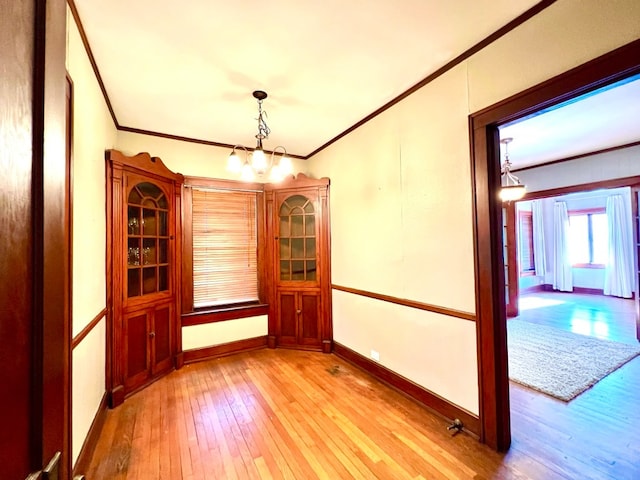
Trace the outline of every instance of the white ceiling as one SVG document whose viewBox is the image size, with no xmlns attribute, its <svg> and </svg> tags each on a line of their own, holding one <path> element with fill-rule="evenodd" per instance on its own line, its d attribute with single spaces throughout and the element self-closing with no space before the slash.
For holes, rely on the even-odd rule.
<svg viewBox="0 0 640 480">
<path fill-rule="evenodd" d="M 263 104 L 272 133 L 264 145 L 268 150 L 283 144 L 290 154 L 307 156 L 536 4 L 538 0 L 330 0 L 315 2 L 300 0 L 255 1 L 169 0 L 74 0 L 119 126 L 227 144 L 255 145 L 257 105 L 251 93 L 260 88 L 270 95 Z M 515 169 L 640 140 L 640 79 L 627 84 L 501 128 L 501 137 L 514 137 L 508 151 Z"/>
<path fill-rule="evenodd" d="M 272 134 L 265 144 L 267 149 L 283 144 L 290 153 L 306 156 L 405 91 L 536 4 L 539 0 L 333 0 L 315 2 L 300 0 L 272 0 L 268 2 L 252 0 L 215 1 L 209 0 L 74 0 L 119 125 L 132 128 L 229 144 L 255 145 L 257 106 L 251 92 L 260 88 L 270 94 L 264 104 Z"/>
<path fill-rule="evenodd" d="M 530 117 L 515 122 L 500 128 L 500 138 L 513 137 L 508 146 L 509 159 L 515 169 L 561 159 L 640 141 L 640 77 L 634 77 L 575 99 Z M 502 146 L 501 161 L 504 161 L 504 146 Z"/>
</svg>

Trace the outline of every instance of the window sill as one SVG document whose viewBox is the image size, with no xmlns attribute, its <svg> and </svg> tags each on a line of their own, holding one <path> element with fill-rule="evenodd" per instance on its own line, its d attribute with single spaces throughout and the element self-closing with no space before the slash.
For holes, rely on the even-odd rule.
<svg viewBox="0 0 640 480">
<path fill-rule="evenodd" d="M 251 317 L 264 315 L 268 314 L 269 307 L 268 304 L 251 304 L 253 305 L 230 306 L 226 306 L 211 308 L 206 308 L 193 312 L 186 313 L 181 315 L 181 326 L 189 326 L 205 324 Z"/>
<path fill-rule="evenodd" d="M 604 269 L 606 266 L 603 264 L 593 264 L 585 263 L 583 264 L 573 264 L 572 267 L 573 268 L 596 269 Z"/>
</svg>

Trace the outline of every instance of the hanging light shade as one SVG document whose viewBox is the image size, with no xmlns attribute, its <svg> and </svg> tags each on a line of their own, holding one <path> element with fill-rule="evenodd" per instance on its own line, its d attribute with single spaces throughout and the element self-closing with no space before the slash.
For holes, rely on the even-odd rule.
<svg viewBox="0 0 640 480">
<path fill-rule="evenodd" d="M 263 140 L 268 138 L 270 130 L 265 121 L 266 112 L 262 110 L 262 103 L 267 97 L 267 93 L 260 90 L 253 91 L 253 97 L 258 101 L 258 131 L 255 137 L 257 141 L 256 147 L 250 152 L 248 148 L 241 145 L 236 145 L 229 156 L 227 169 L 234 174 L 240 174 L 241 179 L 245 181 L 253 181 L 257 178 L 262 179 L 266 177 L 272 182 L 276 182 L 280 181 L 293 172 L 292 164 L 287 155 L 286 149 L 282 146 L 276 146 L 268 157 L 263 148 Z M 240 159 L 239 152 L 244 151 L 244 160 Z"/>
<path fill-rule="evenodd" d="M 505 147 L 505 159 L 501 171 L 501 187 L 499 195 L 502 201 L 505 202 L 513 201 L 521 199 L 526 194 L 526 188 L 515 175 L 511 174 L 511 164 L 508 153 L 508 145 L 513 139 L 511 136 L 500 140 L 500 141 Z"/>
</svg>

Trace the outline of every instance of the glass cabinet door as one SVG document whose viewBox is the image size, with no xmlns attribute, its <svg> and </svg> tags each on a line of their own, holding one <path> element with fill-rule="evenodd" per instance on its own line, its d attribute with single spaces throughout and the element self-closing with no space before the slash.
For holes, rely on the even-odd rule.
<svg viewBox="0 0 640 480">
<path fill-rule="evenodd" d="M 166 196 L 159 187 L 149 182 L 141 182 L 134 186 L 128 195 L 127 208 L 127 297 L 135 297 L 169 290 L 169 206 Z"/>
<path fill-rule="evenodd" d="M 316 213 L 312 201 L 303 195 L 294 195 L 287 198 L 281 205 L 279 212 L 279 277 L 281 281 L 316 281 L 317 256 L 316 237 Z"/>
</svg>

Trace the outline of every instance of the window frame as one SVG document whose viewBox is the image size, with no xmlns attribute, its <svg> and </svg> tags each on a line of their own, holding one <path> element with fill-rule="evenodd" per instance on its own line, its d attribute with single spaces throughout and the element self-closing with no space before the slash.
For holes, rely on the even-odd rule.
<svg viewBox="0 0 640 480">
<path fill-rule="evenodd" d="M 594 208 L 572 209 L 567 212 L 570 221 L 571 216 L 587 216 L 589 256 L 592 260 L 594 255 L 593 250 L 592 215 L 597 214 L 606 214 L 606 207 L 592 207 Z M 590 263 L 572 263 L 572 268 L 601 269 L 607 268 L 605 264 L 588 262 Z"/>
<path fill-rule="evenodd" d="M 182 250 L 183 254 L 182 269 L 181 302 L 182 325 L 187 326 L 235 319 L 267 314 L 268 312 L 265 272 L 266 268 L 265 236 L 266 228 L 266 219 L 264 207 L 264 185 L 256 182 L 246 182 L 199 177 L 185 176 L 182 194 Z M 193 188 L 199 188 L 234 191 L 255 192 L 256 196 L 257 248 L 258 302 L 253 302 L 230 304 L 194 308 L 193 281 L 193 241 L 192 228 Z"/>
<path fill-rule="evenodd" d="M 533 218 L 532 211 L 526 210 L 518 210 L 518 239 L 520 247 L 518 250 L 518 268 L 520 277 L 532 276 L 536 276 L 535 263 L 535 256 L 533 244 Z M 530 268 L 525 269 L 522 260 L 522 246 L 525 245 L 525 241 L 529 245 L 529 249 L 531 261 L 529 265 Z M 526 218 L 530 224 L 530 234 L 527 238 L 523 238 L 523 222 Z"/>
</svg>

